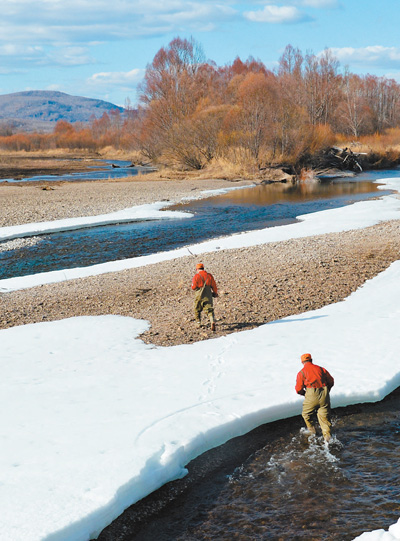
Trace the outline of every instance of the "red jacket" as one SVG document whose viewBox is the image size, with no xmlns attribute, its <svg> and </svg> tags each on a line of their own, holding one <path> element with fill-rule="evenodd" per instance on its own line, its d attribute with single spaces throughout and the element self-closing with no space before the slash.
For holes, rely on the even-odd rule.
<svg viewBox="0 0 400 541">
<path fill-rule="evenodd" d="M 194 275 L 191 286 L 192 290 L 201 289 L 205 284 L 211 287 L 212 291 L 216 294 L 218 293 L 217 286 L 215 281 L 212 275 L 204 270 L 200 270 Z"/>
<path fill-rule="evenodd" d="M 333 387 L 334 383 L 334 379 L 326 369 L 322 367 L 318 366 L 314 364 L 310 361 L 304 363 L 303 368 L 297 375 L 295 389 L 298 394 L 304 394 L 306 388 L 319 388 L 327 386 L 329 391 Z"/>
</svg>

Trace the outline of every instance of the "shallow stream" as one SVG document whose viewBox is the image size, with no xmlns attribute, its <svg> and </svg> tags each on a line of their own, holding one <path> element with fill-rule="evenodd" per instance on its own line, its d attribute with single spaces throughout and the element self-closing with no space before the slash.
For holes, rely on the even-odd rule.
<svg viewBox="0 0 400 541">
<path fill-rule="evenodd" d="M 235 439 L 189 465 L 193 478 L 172 483 L 130 509 L 101 534 L 99 541 L 164 541 L 225 540 L 236 539 L 244 541 L 266 540 L 285 541 L 303 540 L 312 541 L 350 541 L 365 531 L 384 528 L 397 521 L 400 515 L 400 388 L 380 404 L 364 404 L 334 411 L 334 441 L 327 450 L 319 438 L 309 438 L 300 428 L 303 423 L 300 417 L 268 424 L 241 438 Z M 152 516 L 160 501 L 164 501 L 161 510 Z M 187 483 L 180 493 L 179 485 Z"/>
<path fill-rule="evenodd" d="M 335 411 L 334 442 L 327 450 L 319 440 L 309 439 L 301 429 L 302 421 L 300 417 L 269 424 L 200 457 L 190 465 L 187 478 L 164 487 L 127 511 L 100 535 L 99 541 L 243 540 L 310 541 L 350 541 L 364 531 L 387 527 L 400 517 L 400 390 L 379 405 L 362 405 Z M 194 213 L 194 218 L 136 223 L 95 228 L 43 236 L 36 246 L 16 249 L 0 253 L 1 278 L 91 264 L 109 260 L 127 258 L 186 245 L 209 238 L 291 222 L 299 215 L 344 205 L 389 193 L 378 189 L 373 179 L 400 176 L 399 170 L 368 173 L 353 179 L 338 179 L 314 184 L 297 186 L 276 184 L 232 191 L 226 194 L 171 207 Z"/>
<path fill-rule="evenodd" d="M 31 176 L 23 178 L 9 178 L 1 179 L 0 182 L 15 183 L 43 182 L 62 181 L 90 181 L 123 178 L 137 175 L 139 172 L 144 173 L 149 172 L 155 169 L 147 167 L 134 166 L 131 162 L 123 160 L 97 160 L 98 164 L 90 166 L 88 171 L 74 172 L 62 174 L 44 174 Z"/>
<path fill-rule="evenodd" d="M 82 229 L 39 236 L 35 244 L 28 244 L 16 249 L 0 251 L 0 279 L 62 269 L 87 266 L 104 262 L 130 258 L 168 250 L 231 234 L 295 222 L 298 215 L 334 208 L 390 193 L 379 189 L 374 179 L 386 176 L 400 176 L 400 170 L 373 172 L 358 177 L 327 180 L 314 183 L 297 185 L 277 183 L 230 191 L 224 194 L 190 201 L 177 205 L 168 207 L 168 210 L 181 210 L 194 214 L 191 218 L 146 221 Z"/>
</svg>

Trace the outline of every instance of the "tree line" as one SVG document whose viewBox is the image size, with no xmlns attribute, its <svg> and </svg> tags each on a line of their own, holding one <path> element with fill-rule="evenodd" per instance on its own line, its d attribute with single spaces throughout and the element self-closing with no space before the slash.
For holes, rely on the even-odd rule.
<svg viewBox="0 0 400 541">
<path fill-rule="evenodd" d="M 250 57 L 245 62 L 238 58 L 228 65 L 220 66 L 206 59 L 201 45 L 192 39 L 182 39 L 178 37 L 159 50 L 147 68 L 139 90 L 139 105 L 137 109 L 127 107 L 124 114 L 115 111 L 93 120 L 87 125 L 73 125 L 63 121 L 58 122 L 52 134 L 19 134 L 0 136 L 0 147 L 26 150 L 57 147 L 96 150 L 105 146 L 140 152 L 148 161 L 200 170 L 215 159 L 222 159 L 232 163 L 253 163 L 260 168 L 268 164 L 284 162 L 294 164 L 343 138 L 354 140 L 370 135 L 377 136 L 400 127 L 400 85 L 392 79 L 371 75 L 359 76 L 342 67 L 329 49 L 318 55 L 311 53 L 304 54 L 292 45 L 286 47 L 275 70 L 271 71 L 260 61 Z"/>
</svg>

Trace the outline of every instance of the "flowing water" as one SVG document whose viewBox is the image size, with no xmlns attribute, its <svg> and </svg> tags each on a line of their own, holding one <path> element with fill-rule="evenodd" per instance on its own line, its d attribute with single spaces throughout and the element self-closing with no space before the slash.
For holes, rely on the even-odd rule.
<svg viewBox="0 0 400 541">
<path fill-rule="evenodd" d="M 246 536 L 252 539 L 292 539 L 339 540 L 352 539 L 362 529 L 377 529 L 395 522 L 400 515 L 399 501 L 400 473 L 400 419 L 398 414 L 384 423 L 379 417 L 367 416 L 361 421 L 355 420 L 348 426 L 344 423 L 337 423 L 336 428 L 340 439 L 335 439 L 328 449 L 317 439 L 308 437 L 303 433 L 258 451 L 244 464 L 237 468 L 229 479 L 229 484 L 204 522 L 196 525 L 196 532 L 204 538 L 227 538 L 227 529 L 233 538 Z"/>
<path fill-rule="evenodd" d="M 1 179 L 0 182 L 4 182 L 13 183 L 45 181 L 47 182 L 58 181 L 82 181 L 103 180 L 128 177 L 137 175 L 139 172 L 144 173 L 155 170 L 148 167 L 135 167 L 129 161 L 119 160 L 114 161 L 108 160 L 98 160 L 99 164 L 90 167 L 88 171 L 68 173 L 59 175 L 53 174 L 33 176 L 20 179 L 9 178 L 7 179 Z"/>
<path fill-rule="evenodd" d="M 224 194 L 169 207 L 167 209 L 185 211 L 195 214 L 192 218 L 147 221 L 113 225 L 42 235 L 35 244 L 22 246 L 16 249 L 0 251 L 0 279 L 61 269 L 78 267 L 139 256 L 168 250 L 235 233 L 295 222 L 298 215 L 339 207 L 389 193 L 378 189 L 378 185 L 371 181 L 382 176 L 400 176 L 400 170 L 370 174 L 366 177 L 347 178 L 297 185 L 277 183 L 230 191 Z"/>
<path fill-rule="evenodd" d="M 324 540 L 350 541 L 364 531 L 386 528 L 400 517 L 400 388 L 380 404 L 366 404 L 334 410 L 334 440 L 327 449 L 319 437 L 309 437 L 302 428 L 301 417 L 266 425 L 246 436 L 227 443 L 219 458 L 220 469 L 194 482 L 177 497 L 173 496 L 178 491 L 172 483 L 169 492 L 172 502 L 150 519 L 139 520 L 146 515 L 146 508 L 156 508 L 157 493 L 128 511 L 100 536 L 100 541 L 149 541 L 155 539 L 159 541 L 232 540 L 319 541 Z M 203 462 L 209 465 L 214 461 L 211 453 Z M 234 464 L 230 465 L 232 453 L 239 456 Z M 243 445 L 252 450 L 249 454 L 242 450 Z M 196 462 L 188 470 L 196 469 Z"/>
<path fill-rule="evenodd" d="M 376 405 L 363 405 L 335 412 L 334 431 L 336 435 L 328 450 L 319 439 L 309 438 L 300 428 L 302 420 L 297 418 L 269 424 L 204 455 L 190 465 L 188 477 L 162 489 L 130 509 L 101 534 L 99 539 L 106 541 L 154 541 L 237 540 L 316 541 L 328 540 L 349 541 L 364 531 L 387 527 L 400 517 L 400 393 L 398 389 L 393 398 Z M 234 191 L 219 196 L 170 207 L 194 212 L 194 219 L 159 221 L 110 226 L 43 236 L 36 246 L 0 252 L 1 278 L 60 268 L 87 265 L 113 259 L 121 259 L 190 244 L 207 238 L 291 222 L 300 214 L 342 206 L 360 200 L 386 194 L 371 182 L 379 178 L 400 176 L 399 170 L 367 173 L 354 179 L 338 179 L 311 185 L 293 185 L 275 184 Z M 155 516 L 148 518 L 155 509 Z"/>
</svg>

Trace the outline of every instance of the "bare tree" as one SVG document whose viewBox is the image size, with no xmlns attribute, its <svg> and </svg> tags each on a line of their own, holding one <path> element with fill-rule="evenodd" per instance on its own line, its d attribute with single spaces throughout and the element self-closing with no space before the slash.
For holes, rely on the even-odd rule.
<svg viewBox="0 0 400 541">
<path fill-rule="evenodd" d="M 339 66 L 338 60 L 334 57 L 329 49 L 326 49 L 319 58 L 313 54 L 307 54 L 305 58 L 304 83 L 305 99 L 311 125 L 326 124 L 330 122 L 335 111 L 340 95 L 341 79 L 338 72 Z"/>
</svg>

